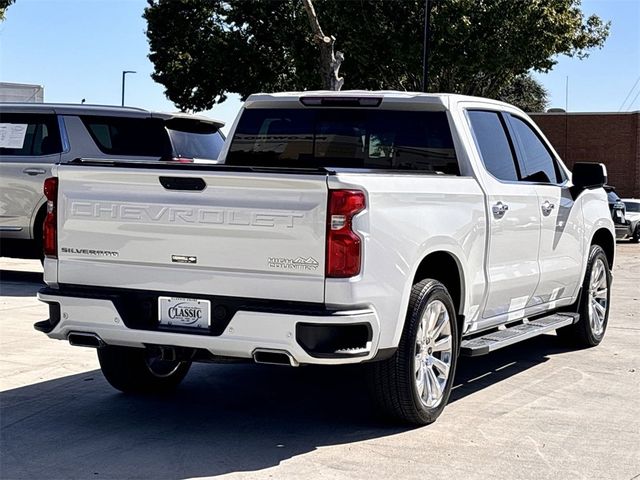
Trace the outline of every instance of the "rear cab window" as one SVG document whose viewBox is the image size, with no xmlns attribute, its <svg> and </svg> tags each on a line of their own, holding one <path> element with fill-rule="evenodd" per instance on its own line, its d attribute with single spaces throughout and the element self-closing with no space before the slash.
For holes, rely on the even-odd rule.
<svg viewBox="0 0 640 480">
<path fill-rule="evenodd" d="M 62 153 L 62 144 L 56 115 L 52 114 L 0 113 L 0 156 L 44 156 Z"/>
<path fill-rule="evenodd" d="M 225 162 L 231 165 L 300 168 L 341 168 L 375 170 L 414 171 L 459 175 L 459 168 L 447 115 L 444 111 L 373 110 L 364 108 L 295 108 L 291 109 L 255 108 L 244 110 L 236 128 Z"/>
</svg>

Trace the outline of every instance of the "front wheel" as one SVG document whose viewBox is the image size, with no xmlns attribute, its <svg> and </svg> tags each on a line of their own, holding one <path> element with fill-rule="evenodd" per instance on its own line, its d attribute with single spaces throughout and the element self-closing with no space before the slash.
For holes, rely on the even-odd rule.
<svg viewBox="0 0 640 480">
<path fill-rule="evenodd" d="M 455 308 L 446 287 L 436 280 L 426 279 L 413 286 L 406 321 L 397 351 L 390 359 L 373 363 L 369 367 L 369 380 L 371 389 L 377 402 L 384 412 L 396 418 L 409 423 L 423 425 L 433 423 L 442 412 L 449 398 L 453 382 L 456 367 L 459 345 Z"/>
<path fill-rule="evenodd" d="M 639 224 L 637 224 L 632 237 L 631 240 L 632 243 L 640 243 L 640 222 L 637 223 Z"/>
<path fill-rule="evenodd" d="M 603 339 L 608 322 L 611 288 L 611 275 L 608 260 L 602 248 L 597 245 L 592 245 L 589 253 L 589 257 L 577 310 L 580 316 L 578 323 L 559 329 L 557 333 L 562 340 L 571 345 L 581 348 L 597 346 Z"/>
<path fill-rule="evenodd" d="M 161 393 L 166 393 L 175 389 L 185 377 L 191 365 L 190 361 L 170 360 L 163 360 L 147 349 L 116 346 L 106 346 L 98 349 L 98 357 L 102 372 L 108 382 L 115 388 L 126 393 L 148 394 Z"/>
</svg>

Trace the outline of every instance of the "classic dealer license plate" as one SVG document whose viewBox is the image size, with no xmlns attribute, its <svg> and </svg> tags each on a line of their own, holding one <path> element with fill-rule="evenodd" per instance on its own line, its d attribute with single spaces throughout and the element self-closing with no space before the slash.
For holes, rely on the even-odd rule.
<svg viewBox="0 0 640 480">
<path fill-rule="evenodd" d="M 209 328 L 210 324 L 210 301 L 199 299 L 191 299 L 171 297 L 158 297 L 158 310 L 159 324 L 163 326 L 197 328 Z"/>
</svg>

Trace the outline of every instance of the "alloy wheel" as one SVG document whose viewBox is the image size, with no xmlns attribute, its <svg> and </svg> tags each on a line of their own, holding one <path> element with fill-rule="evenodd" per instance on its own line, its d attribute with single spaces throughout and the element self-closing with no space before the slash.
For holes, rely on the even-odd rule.
<svg viewBox="0 0 640 480">
<path fill-rule="evenodd" d="M 415 385 L 421 401 L 427 408 L 437 407 L 442 401 L 446 385 L 449 378 L 451 367 L 453 341 L 451 331 L 451 318 L 443 302 L 434 299 L 424 310 L 416 336 L 414 360 Z"/>
<path fill-rule="evenodd" d="M 589 286 L 589 303 L 588 308 L 590 325 L 594 335 L 599 336 L 603 334 L 608 304 L 608 277 L 606 272 L 606 268 L 602 259 L 598 257 L 593 266 L 591 272 Z"/>
</svg>

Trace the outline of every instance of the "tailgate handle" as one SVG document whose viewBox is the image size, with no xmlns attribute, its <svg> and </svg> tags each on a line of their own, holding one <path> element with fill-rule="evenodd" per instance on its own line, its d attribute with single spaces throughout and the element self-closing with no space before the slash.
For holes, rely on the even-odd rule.
<svg viewBox="0 0 640 480">
<path fill-rule="evenodd" d="M 164 188 L 168 190 L 191 191 L 203 191 L 206 187 L 206 183 L 202 178 L 194 177 L 172 177 L 160 176 L 159 181 Z"/>
</svg>

